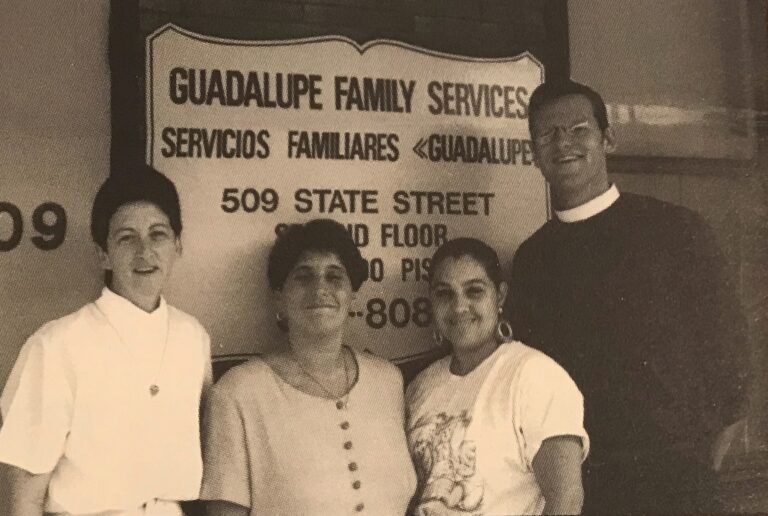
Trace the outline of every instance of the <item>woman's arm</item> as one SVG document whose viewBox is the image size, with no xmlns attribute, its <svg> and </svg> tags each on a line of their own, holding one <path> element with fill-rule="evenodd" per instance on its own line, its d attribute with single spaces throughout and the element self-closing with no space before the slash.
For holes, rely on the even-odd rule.
<svg viewBox="0 0 768 516">
<path fill-rule="evenodd" d="M 262 481 L 265 469 L 251 467 L 251 454 L 265 455 L 263 448 L 268 440 L 265 435 L 250 436 L 246 430 L 244 420 L 262 416 L 259 412 L 252 409 L 244 412 L 238 400 L 237 380 L 233 380 L 239 373 L 231 369 L 222 380 L 211 388 L 203 416 L 202 446 L 203 450 L 203 476 L 199 499 L 204 500 L 209 516 L 241 516 L 248 515 L 252 504 L 259 498 L 251 492 L 251 480 L 255 478 L 258 486 L 267 483 Z M 258 379 L 251 376 L 244 376 L 250 378 Z"/>
<path fill-rule="evenodd" d="M 238 504 L 230 502 L 217 500 L 213 500 L 209 501 L 206 501 L 206 510 L 207 516 L 248 516 L 250 511 L 249 509 Z"/>
<path fill-rule="evenodd" d="M 0 464 L 0 499 L 5 499 L 4 503 L 0 504 L 1 513 L 11 516 L 42 516 L 44 512 L 44 504 L 51 473 L 33 474 L 23 469 L 6 464 Z"/>
<path fill-rule="evenodd" d="M 534 473 L 545 500 L 544 514 L 579 514 L 582 507 L 584 495 L 583 491 L 581 467 L 583 454 L 581 437 L 568 435 L 547 438 L 542 443 L 532 462 Z"/>
</svg>

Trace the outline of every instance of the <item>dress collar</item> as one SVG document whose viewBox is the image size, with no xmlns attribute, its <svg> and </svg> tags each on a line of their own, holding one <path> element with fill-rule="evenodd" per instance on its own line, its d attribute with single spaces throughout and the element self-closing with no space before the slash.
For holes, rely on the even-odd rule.
<svg viewBox="0 0 768 516">
<path fill-rule="evenodd" d="M 564 223 L 571 223 L 583 221 L 600 213 L 612 205 L 619 197 L 619 192 L 615 184 L 612 184 L 607 191 L 581 205 L 571 209 L 559 211 L 555 211 L 557 218 Z"/>
<path fill-rule="evenodd" d="M 151 333 L 159 330 L 166 331 L 168 316 L 168 305 L 161 296 L 159 306 L 153 312 L 148 313 L 135 305 L 127 299 L 117 294 L 105 286 L 100 297 L 95 303 L 98 308 L 114 327 L 124 340 L 132 335 L 141 335 L 145 333 Z"/>
</svg>

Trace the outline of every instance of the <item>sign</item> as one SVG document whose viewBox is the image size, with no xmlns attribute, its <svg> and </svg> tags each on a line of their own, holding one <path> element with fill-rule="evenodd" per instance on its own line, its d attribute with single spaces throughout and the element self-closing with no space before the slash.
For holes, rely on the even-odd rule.
<svg viewBox="0 0 768 516">
<path fill-rule="evenodd" d="M 393 360 L 412 355 L 433 347 L 427 283 L 431 256 L 441 243 L 458 236 L 477 236 L 495 247 L 507 266 L 517 246 L 548 218 L 546 186 L 534 163 L 527 126 L 528 102 L 533 89 L 543 81 L 543 67 L 528 53 L 504 59 L 482 59 L 442 54 L 394 41 L 375 41 L 361 46 L 346 38 L 334 36 L 286 41 L 243 41 L 206 37 L 167 24 L 147 38 L 147 161 L 175 182 L 182 198 L 184 252 L 171 279 L 168 295 L 174 304 L 198 317 L 212 334 L 214 355 L 268 350 L 281 340 L 266 276 L 267 255 L 283 225 L 330 217 L 346 225 L 369 265 L 369 281 L 363 284 L 350 313 L 348 343 Z"/>
</svg>

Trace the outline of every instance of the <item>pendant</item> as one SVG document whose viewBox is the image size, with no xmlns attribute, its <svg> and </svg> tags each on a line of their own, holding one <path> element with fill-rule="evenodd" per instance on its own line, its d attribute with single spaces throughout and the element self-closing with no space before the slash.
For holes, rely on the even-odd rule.
<svg viewBox="0 0 768 516">
<path fill-rule="evenodd" d="M 159 391 L 159 387 L 155 384 L 153 384 L 149 387 L 149 391 L 151 395 L 152 396 L 153 396 L 157 395 Z"/>
</svg>

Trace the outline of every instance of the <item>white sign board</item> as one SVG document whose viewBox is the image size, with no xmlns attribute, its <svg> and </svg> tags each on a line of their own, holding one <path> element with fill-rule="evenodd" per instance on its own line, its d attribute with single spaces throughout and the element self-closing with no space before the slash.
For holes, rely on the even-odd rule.
<svg viewBox="0 0 768 516">
<path fill-rule="evenodd" d="M 267 254 L 281 225 L 329 217 L 346 225 L 370 265 L 370 280 L 363 284 L 350 315 L 349 344 L 395 360 L 433 347 L 426 279 L 431 255 L 442 242 L 458 236 L 476 236 L 497 248 L 506 266 L 520 243 L 547 220 L 546 186 L 534 164 L 527 126 L 528 100 L 533 89 L 543 81 L 543 67 L 529 54 L 500 59 L 480 59 L 443 54 L 392 41 L 377 41 L 361 46 L 341 36 L 284 41 L 239 41 L 201 36 L 168 24 L 147 38 L 147 161 L 175 182 L 182 198 L 184 251 L 168 292 L 171 302 L 200 318 L 213 337 L 215 355 L 264 351 L 281 340 L 266 277 Z"/>
</svg>

